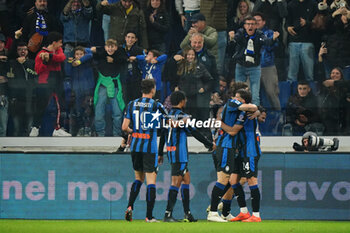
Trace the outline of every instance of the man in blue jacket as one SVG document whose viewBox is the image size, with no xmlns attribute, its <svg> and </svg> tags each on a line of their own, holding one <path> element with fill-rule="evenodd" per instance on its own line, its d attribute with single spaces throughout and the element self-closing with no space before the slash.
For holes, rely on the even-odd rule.
<svg viewBox="0 0 350 233">
<path fill-rule="evenodd" d="M 278 94 L 279 94 L 278 78 L 277 71 L 275 64 L 275 56 L 274 51 L 278 46 L 278 41 L 271 46 L 263 46 L 261 52 L 261 82 L 264 88 L 272 108 L 277 111 L 281 110 L 281 108 Z M 259 12 L 252 14 L 256 21 L 257 29 L 263 32 L 267 38 L 273 38 L 273 31 L 269 29 L 266 25 L 266 20 L 264 15 Z"/>
</svg>

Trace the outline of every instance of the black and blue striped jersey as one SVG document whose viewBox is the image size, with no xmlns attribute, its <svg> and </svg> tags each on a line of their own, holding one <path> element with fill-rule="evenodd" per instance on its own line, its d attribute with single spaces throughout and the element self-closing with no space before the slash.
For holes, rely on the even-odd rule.
<svg viewBox="0 0 350 233">
<path fill-rule="evenodd" d="M 158 154 L 157 139 L 157 130 L 161 128 L 166 119 L 167 113 L 163 105 L 156 101 L 150 98 L 142 97 L 132 101 L 128 105 L 124 117 L 131 120 L 133 129 L 131 145 L 130 148 L 132 152 L 136 152 L 153 153 Z"/>
<path fill-rule="evenodd" d="M 167 152 L 168 158 L 170 163 L 175 163 L 179 162 L 184 163 L 188 162 L 188 150 L 187 137 L 187 133 L 191 133 L 196 139 L 204 144 L 208 148 L 212 147 L 212 143 L 195 128 L 188 124 L 189 125 L 184 124 L 181 128 L 180 126 L 172 128 L 169 127 L 167 130 L 163 131 L 163 136 L 166 142 L 167 148 Z M 190 119 L 190 116 L 185 113 L 179 108 L 172 108 L 169 112 L 169 117 L 172 121 L 176 122 L 177 121 L 185 118 Z M 163 145 L 160 145 L 160 150 L 163 150 Z"/>
<path fill-rule="evenodd" d="M 246 113 L 245 112 L 238 109 L 241 104 L 242 106 L 242 103 L 237 100 L 233 99 L 229 99 L 227 103 L 225 104 L 221 115 L 222 121 L 224 123 L 229 126 L 233 127 L 236 124 L 243 125 L 244 121 L 246 117 Z M 237 148 L 237 135 L 233 136 L 230 135 L 226 132 L 221 129 L 219 131 L 219 135 L 217 139 L 216 145 L 220 147 L 231 148 Z"/>
<path fill-rule="evenodd" d="M 257 119 L 249 120 L 251 119 L 247 119 L 244 123 L 244 127 L 240 131 L 238 134 L 240 148 L 239 152 L 241 157 L 259 157 L 261 156 L 261 152 L 259 138 L 257 135 L 257 128 L 258 124 Z"/>
</svg>

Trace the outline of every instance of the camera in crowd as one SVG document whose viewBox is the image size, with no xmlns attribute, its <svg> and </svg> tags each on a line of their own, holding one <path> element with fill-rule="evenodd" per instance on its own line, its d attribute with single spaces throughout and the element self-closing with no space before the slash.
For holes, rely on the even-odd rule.
<svg viewBox="0 0 350 233">
<path fill-rule="evenodd" d="M 318 137 L 316 133 L 312 132 L 306 132 L 302 137 L 302 143 L 301 145 L 295 142 L 293 145 L 293 149 L 296 151 L 335 151 L 338 149 L 339 145 L 339 139 L 337 138 L 330 139 Z"/>
</svg>

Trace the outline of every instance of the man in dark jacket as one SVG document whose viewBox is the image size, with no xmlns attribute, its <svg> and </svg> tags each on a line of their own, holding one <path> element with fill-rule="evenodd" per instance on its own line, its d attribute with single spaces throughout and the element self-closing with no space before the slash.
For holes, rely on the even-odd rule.
<svg viewBox="0 0 350 233">
<path fill-rule="evenodd" d="M 230 31 L 229 34 L 230 40 L 229 49 L 234 50 L 233 58 L 237 63 L 235 72 L 236 74 L 236 82 L 244 82 L 247 80 L 247 76 L 249 76 L 250 84 L 252 95 L 252 102 L 257 105 L 260 105 L 260 96 L 259 98 L 260 86 L 261 68 L 260 64 L 261 52 L 262 45 L 271 46 L 280 34 L 277 32 L 273 32 L 272 38 L 267 38 L 264 33 L 257 29 L 256 21 L 254 17 L 247 17 L 244 21 L 244 28 L 239 29 L 235 35 L 235 31 Z"/>
<path fill-rule="evenodd" d="M 9 61 L 9 71 L 7 75 L 8 79 L 9 93 L 9 114 L 13 121 L 13 136 L 28 136 L 31 124 L 32 124 L 34 111 L 33 107 L 33 92 L 35 85 L 35 81 L 36 73 L 34 70 L 35 63 L 34 60 L 28 58 L 28 49 L 26 43 L 22 42 L 18 42 L 15 46 L 17 58 Z"/>
<path fill-rule="evenodd" d="M 60 31 L 59 23 L 52 15 L 48 13 L 47 6 L 47 0 L 36 0 L 34 9 L 32 13 L 27 15 L 24 21 L 23 26 L 23 38 L 27 43 L 29 40 L 29 48 L 30 54 L 29 52 L 30 57 L 34 58 L 36 54 L 39 50 L 44 43 L 45 45 L 45 39 L 50 31 Z M 32 48 L 31 44 L 35 43 L 36 41 L 40 41 L 38 38 L 42 37 L 42 42 L 37 46 L 33 46 L 37 48 Z"/>
<path fill-rule="evenodd" d="M 148 42 L 146 26 L 144 15 L 142 11 L 134 4 L 132 0 L 122 0 L 119 2 L 113 4 L 109 4 L 107 0 L 103 0 L 102 2 L 97 4 L 97 10 L 99 10 L 103 13 L 111 16 L 111 19 L 109 27 L 109 38 L 116 39 L 119 44 L 123 43 L 126 32 L 131 30 L 136 32 L 139 36 L 139 44 L 144 48 L 148 48 Z"/>
<path fill-rule="evenodd" d="M 292 82 L 297 80 L 299 69 L 299 64 L 302 63 L 304 73 L 306 81 L 312 81 L 314 77 L 314 71 L 313 73 L 314 65 L 314 58 L 315 54 L 313 40 L 312 36 L 312 32 L 310 28 L 311 23 L 317 11 L 317 6 L 316 1 L 310 0 L 291 0 L 288 4 L 288 16 L 286 22 L 287 29 L 289 34 L 288 38 L 289 42 L 289 60 L 288 81 Z"/>
</svg>

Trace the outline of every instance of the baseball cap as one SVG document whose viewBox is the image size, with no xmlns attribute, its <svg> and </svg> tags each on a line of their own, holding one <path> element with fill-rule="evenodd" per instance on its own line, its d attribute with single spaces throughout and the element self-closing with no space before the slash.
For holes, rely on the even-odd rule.
<svg viewBox="0 0 350 233">
<path fill-rule="evenodd" d="M 1 41 L 5 42 L 6 40 L 6 36 L 5 38 L 4 34 L 0 33 L 0 41 Z"/>
<path fill-rule="evenodd" d="M 206 19 L 204 15 L 200 13 L 197 13 L 193 15 L 191 21 L 194 23 L 198 21 L 206 21 Z"/>
</svg>

